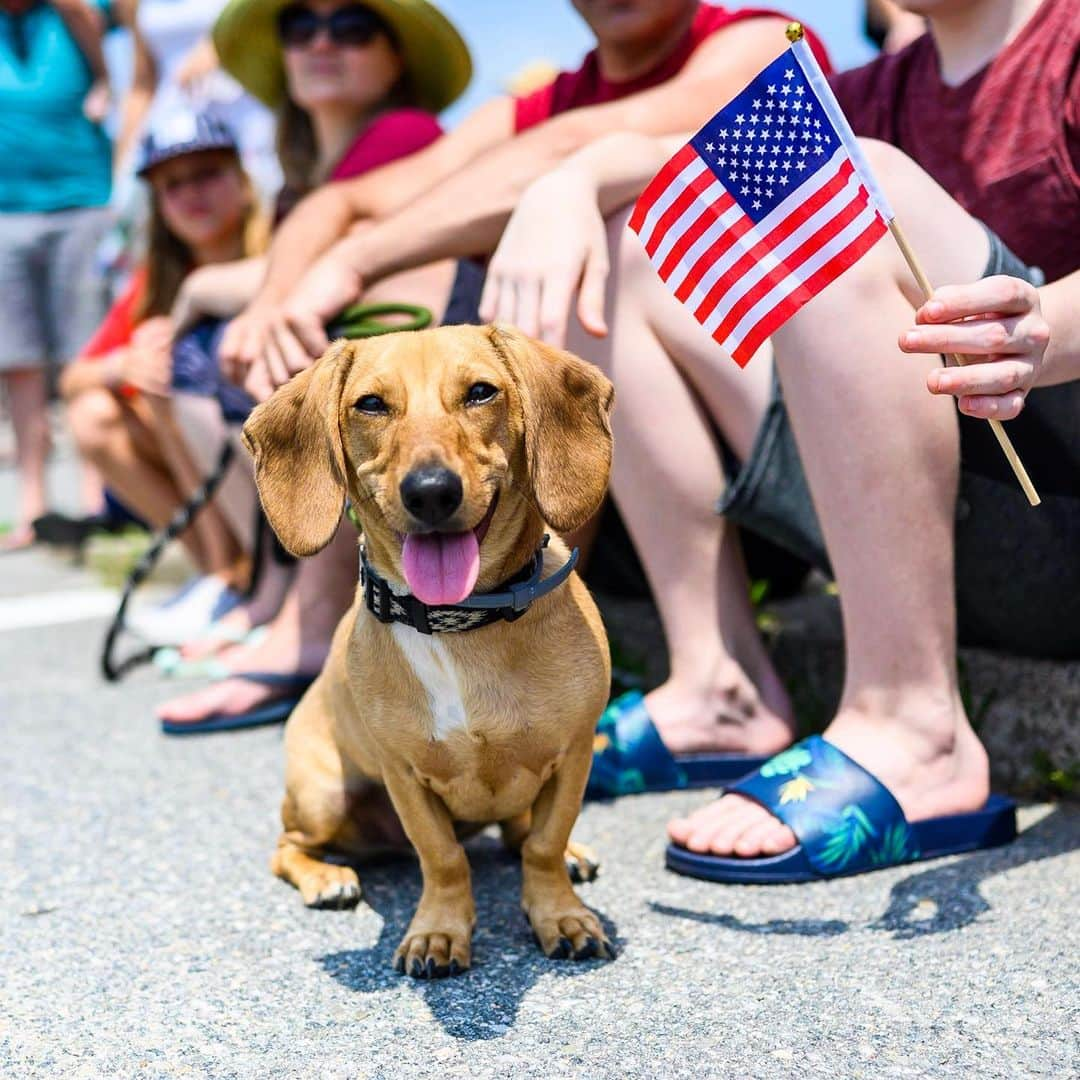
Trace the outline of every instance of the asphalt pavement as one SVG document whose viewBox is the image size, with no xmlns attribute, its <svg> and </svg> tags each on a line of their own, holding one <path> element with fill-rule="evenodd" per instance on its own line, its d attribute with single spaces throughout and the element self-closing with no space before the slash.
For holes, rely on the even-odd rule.
<svg viewBox="0 0 1080 1080">
<path fill-rule="evenodd" d="M 1030 804 L 1021 811 L 1022 837 L 1009 848 L 828 883 L 789 887 L 719 887 L 674 876 L 663 869 L 664 821 L 702 801 L 702 793 L 634 798 L 586 807 L 575 834 L 603 857 L 600 879 L 580 889 L 621 949 L 615 962 L 554 962 L 538 954 L 518 905 L 519 870 L 491 835 L 469 844 L 478 908 L 473 970 L 456 979 L 426 984 L 393 973 L 389 960 L 419 895 L 419 870 L 409 859 L 363 869 L 364 901 L 355 912 L 307 911 L 294 891 L 268 873 L 283 775 L 280 729 L 175 740 L 159 734 L 152 707 L 174 688 L 145 672 L 116 687 L 102 684 L 95 669 L 103 627 L 100 586 L 83 572 L 36 552 L 0 558 L 0 1077 L 513 1077 L 1057 1077 L 1080 1075 L 1080 930 L 1080 807 Z"/>
</svg>

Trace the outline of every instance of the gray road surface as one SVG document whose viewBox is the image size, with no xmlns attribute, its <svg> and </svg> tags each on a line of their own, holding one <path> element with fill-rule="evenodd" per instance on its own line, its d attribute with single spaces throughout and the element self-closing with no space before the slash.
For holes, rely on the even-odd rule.
<svg viewBox="0 0 1080 1080">
<path fill-rule="evenodd" d="M 602 877 L 582 890 L 622 948 L 615 963 L 556 963 L 538 955 L 517 906 L 518 869 L 489 836 L 470 845 L 479 915 L 473 971 L 458 979 L 429 985 L 395 975 L 388 962 L 419 894 L 419 872 L 410 860 L 368 868 L 362 875 L 366 901 L 355 913 L 311 912 L 266 869 L 276 834 L 282 765 L 280 730 L 172 741 L 159 735 L 151 709 L 170 689 L 146 675 L 114 688 L 100 684 L 94 667 L 103 621 L 0 631 L 0 1075 L 14 1077 L 513 1077 L 1062 1077 L 1078 1075 L 1078 932 L 1080 812 L 1075 807 L 1032 805 L 1022 812 L 1023 836 L 1012 848 L 826 884 L 785 888 L 717 887 L 669 875 L 662 866 L 664 820 L 700 802 L 700 794 L 647 797 L 588 807 L 576 834 L 603 854 Z M 11 597 L 94 585 L 79 574 L 31 553 L 0 561 L 0 621 Z"/>
</svg>

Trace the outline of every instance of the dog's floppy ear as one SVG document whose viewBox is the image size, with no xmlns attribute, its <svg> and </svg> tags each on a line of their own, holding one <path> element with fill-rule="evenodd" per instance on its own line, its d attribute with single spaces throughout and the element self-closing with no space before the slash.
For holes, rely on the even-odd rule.
<svg viewBox="0 0 1080 1080">
<path fill-rule="evenodd" d="M 490 331 L 492 343 L 507 364 L 522 401 L 526 458 L 533 495 L 542 515 L 558 532 L 568 532 L 583 525 L 601 504 L 609 482 L 612 453 L 610 414 L 614 397 L 613 385 L 596 367 L 564 351 L 527 337 L 509 326 L 495 326 Z"/>
<path fill-rule="evenodd" d="M 339 419 L 339 400 L 356 350 L 348 341 L 338 341 L 312 367 L 300 373 L 253 410 L 243 429 L 243 442 L 254 458 L 256 483 L 267 518 L 283 545 L 296 556 L 313 555 L 328 544 L 338 526 L 347 490 L 345 458 Z"/>
</svg>

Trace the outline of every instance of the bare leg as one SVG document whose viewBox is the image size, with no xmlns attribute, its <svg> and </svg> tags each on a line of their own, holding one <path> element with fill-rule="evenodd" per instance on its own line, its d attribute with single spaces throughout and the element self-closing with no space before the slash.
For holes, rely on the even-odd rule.
<svg viewBox="0 0 1080 1080">
<path fill-rule="evenodd" d="M 904 357 L 895 346 L 900 330 L 910 323 L 914 285 L 893 244 L 885 239 L 860 263 L 802 310 L 776 336 L 779 368 L 791 417 L 840 588 L 843 609 L 847 662 L 843 699 L 826 737 L 884 781 L 911 820 L 976 809 L 989 792 L 987 758 L 966 718 L 956 682 L 953 527 L 958 468 L 958 437 L 954 406 L 925 392 L 925 376 L 935 359 Z M 889 180 L 890 194 L 911 229 L 913 244 L 937 280 L 959 282 L 976 279 L 986 262 L 987 244 L 983 230 L 907 159 L 879 147 L 877 173 Z M 694 850 L 748 856 L 779 853 L 795 843 L 794 835 L 761 807 L 737 796 L 729 796 L 670 826 L 671 837 Z"/>
<path fill-rule="evenodd" d="M 92 390 L 78 396 L 68 405 L 67 418 L 80 452 L 101 474 L 108 486 L 126 506 L 154 528 L 161 528 L 167 523 L 181 502 L 181 496 L 162 457 L 155 433 L 145 419 L 107 390 Z M 196 565 L 202 568 L 206 566 L 206 555 L 194 530 L 189 528 L 180 538 Z"/>
<path fill-rule="evenodd" d="M 678 367 L 694 366 L 694 354 L 714 355 L 716 348 L 698 324 L 667 291 L 646 260 L 636 237 L 625 229 L 625 213 L 608 223 L 613 267 L 608 296 L 611 333 L 603 341 L 586 335 L 573 320 L 569 348 L 604 369 L 614 381 L 618 397 L 613 419 L 616 447 L 611 488 L 647 573 L 662 618 L 671 659 L 671 678 L 648 696 L 648 707 L 667 746 L 675 752 L 722 750 L 769 753 L 789 744 L 792 734 L 791 706 L 758 635 L 749 598 L 749 586 L 736 534 L 726 528 L 714 510 L 725 481 L 709 411 L 739 456 L 747 456 L 769 398 L 771 369 L 767 362 L 741 370 L 722 356 L 698 395 Z"/>
<path fill-rule="evenodd" d="M 20 544 L 31 537 L 30 523 L 45 512 L 47 500 L 46 492 L 45 465 L 49 447 L 49 437 L 45 372 L 36 366 L 4 372 L 4 376 L 15 435 L 16 459 L 20 485 L 19 505 L 16 522 L 11 537 L 11 544 Z"/>
</svg>

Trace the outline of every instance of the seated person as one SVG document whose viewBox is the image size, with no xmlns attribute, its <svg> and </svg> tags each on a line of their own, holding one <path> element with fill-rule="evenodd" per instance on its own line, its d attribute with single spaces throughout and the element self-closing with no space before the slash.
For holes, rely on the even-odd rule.
<svg viewBox="0 0 1080 1080">
<path fill-rule="evenodd" d="M 879 778 L 911 821 L 977 811 L 988 799 L 987 757 L 966 717 L 957 680 L 956 640 L 1049 657 L 1080 655 L 1080 568 L 1070 543 L 1080 522 L 1080 446 L 1076 421 L 1080 387 L 1047 370 L 1011 429 L 1044 501 L 1031 511 L 986 425 L 970 417 L 1015 416 L 1018 399 L 980 400 L 1006 380 L 1030 386 L 1047 330 L 1030 312 L 1034 289 L 992 285 L 1004 273 L 1036 285 L 1078 269 L 1080 254 L 1070 240 L 1080 226 L 1079 27 L 1066 0 L 1017 7 L 1006 0 L 964 1 L 931 10 L 931 32 L 900 53 L 833 80 L 855 132 L 893 140 L 918 161 L 879 141 L 865 144 L 872 164 L 932 281 L 984 282 L 994 306 L 967 309 L 985 317 L 951 330 L 963 352 L 1003 357 L 1000 367 L 939 371 L 939 361 L 905 359 L 896 345 L 922 298 L 895 244 L 886 239 L 796 314 L 773 338 L 781 398 L 766 354 L 739 370 L 662 284 L 619 214 L 603 229 L 600 212 L 632 197 L 676 147 L 615 134 L 527 192 L 491 266 L 485 312 L 541 331 L 536 296 L 570 297 L 580 279 L 581 325 L 569 328 L 568 347 L 603 367 L 616 383 L 614 494 L 641 555 L 662 615 L 672 657 L 672 677 L 639 704 L 675 758 L 696 753 L 766 755 L 784 748 L 795 734 L 792 705 L 758 637 L 732 523 L 761 531 L 835 573 L 842 601 L 847 659 L 843 697 L 826 739 Z M 755 802 L 733 794 L 670 827 L 673 839 L 685 850 L 711 857 L 717 876 L 731 873 L 731 861 L 792 851 L 793 831 Z M 923 328 L 904 337 L 906 350 L 937 352 L 944 333 Z M 925 393 L 927 382 L 937 392 L 960 392 L 962 416 Z M 997 37 L 973 55 L 974 26 L 998 26 Z M 727 483 L 717 431 L 741 468 Z M 919 307 L 920 322 L 957 317 L 932 303 Z M 1045 298 L 1061 319 L 1062 291 L 1047 285 Z M 949 109 L 950 124 L 926 122 Z M 711 513 L 720 490 L 723 522 Z"/>
<path fill-rule="evenodd" d="M 695 0 L 638 0 L 614 13 L 606 3 L 577 0 L 576 6 L 596 34 L 598 45 L 578 72 L 561 74 L 550 86 L 520 101 L 502 97 L 481 107 L 457 129 L 411 159 L 314 192 L 291 213 L 275 234 L 266 279 L 246 312 L 231 323 L 222 345 L 222 362 L 235 379 L 250 371 L 247 386 L 261 399 L 320 354 L 327 344 L 324 323 L 360 296 L 370 269 L 374 283 L 403 269 L 423 267 L 448 256 L 467 257 L 491 251 L 522 187 L 556 162 L 611 128 L 623 126 L 650 132 L 680 131 L 708 118 L 709 103 L 730 94 L 785 46 L 784 18 L 758 10 L 734 11 Z M 225 658 L 234 672 L 249 667 L 285 673 L 317 670 L 352 592 L 355 539 L 341 530 L 347 544 L 337 577 L 312 588 L 310 608 L 283 613 L 256 651 Z M 208 716 L 239 713 L 262 706 L 274 691 L 243 680 L 229 680 L 165 706 L 160 715 L 171 721 L 198 722 Z M 483 273 L 474 261 L 462 261 L 449 302 L 432 307 L 445 322 L 476 321 Z M 230 65 L 229 50 L 218 40 L 223 65 L 243 82 L 244 70 Z M 315 259 L 336 243 L 324 260 L 315 264 L 285 304 L 286 296 Z"/>
<path fill-rule="evenodd" d="M 234 136 L 222 123 L 206 115 L 178 112 L 162 119 L 161 127 L 144 140 L 139 172 L 151 189 L 146 259 L 80 356 L 63 373 L 59 386 L 68 406 L 67 415 L 80 452 L 97 467 L 110 490 L 134 513 L 157 529 L 163 526 L 201 483 L 204 471 L 193 458 L 176 416 L 187 408 L 197 417 L 204 412 L 197 398 L 209 394 L 217 398 L 212 413 L 245 416 L 248 398 L 207 371 L 187 371 L 188 382 L 174 380 L 171 325 L 168 314 L 184 279 L 195 268 L 258 253 L 265 244 L 266 230 L 251 183 L 241 165 Z M 221 614 L 237 602 L 246 581 L 247 563 L 243 544 L 212 501 L 181 537 L 200 575 L 158 612 L 137 613 L 130 624 L 152 641 L 163 644 Z"/>
<path fill-rule="evenodd" d="M 232 0 L 215 26 L 214 39 L 224 68 L 279 114 L 278 147 L 285 184 L 277 199 L 276 218 L 280 227 L 303 196 L 330 181 L 344 181 L 421 150 L 442 134 L 435 114 L 465 90 L 471 69 L 468 52 L 456 30 L 429 4 L 389 8 L 386 17 L 361 4 L 331 0 L 284 4 L 277 0 Z M 355 529 L 346 522 L 334 543 L 294 571 L 291 561 L 264 557 L 251 600 L 186 640 L 174 673 L 213 673 L 220 680 L 208 688 L 164 703 L 160 711 L 172 730 L 194 731 L 284 721 L 303 688 L 322 664 L 332 631 L 347 605 L 355 575 Z M 176 323 L 187 327 L 203 317 L 230 319 L 251 299 L 265 266 L 262 260 L 202 268 L 187 279 L 173 313 Z M 387 280 L 383 298 L 442 308 L 451 282 L 451 263 Z M 211 343 L 216 355 L 220 330 Z M 249 497 L 255 492 L 248 474 Z"/>
</svg>

